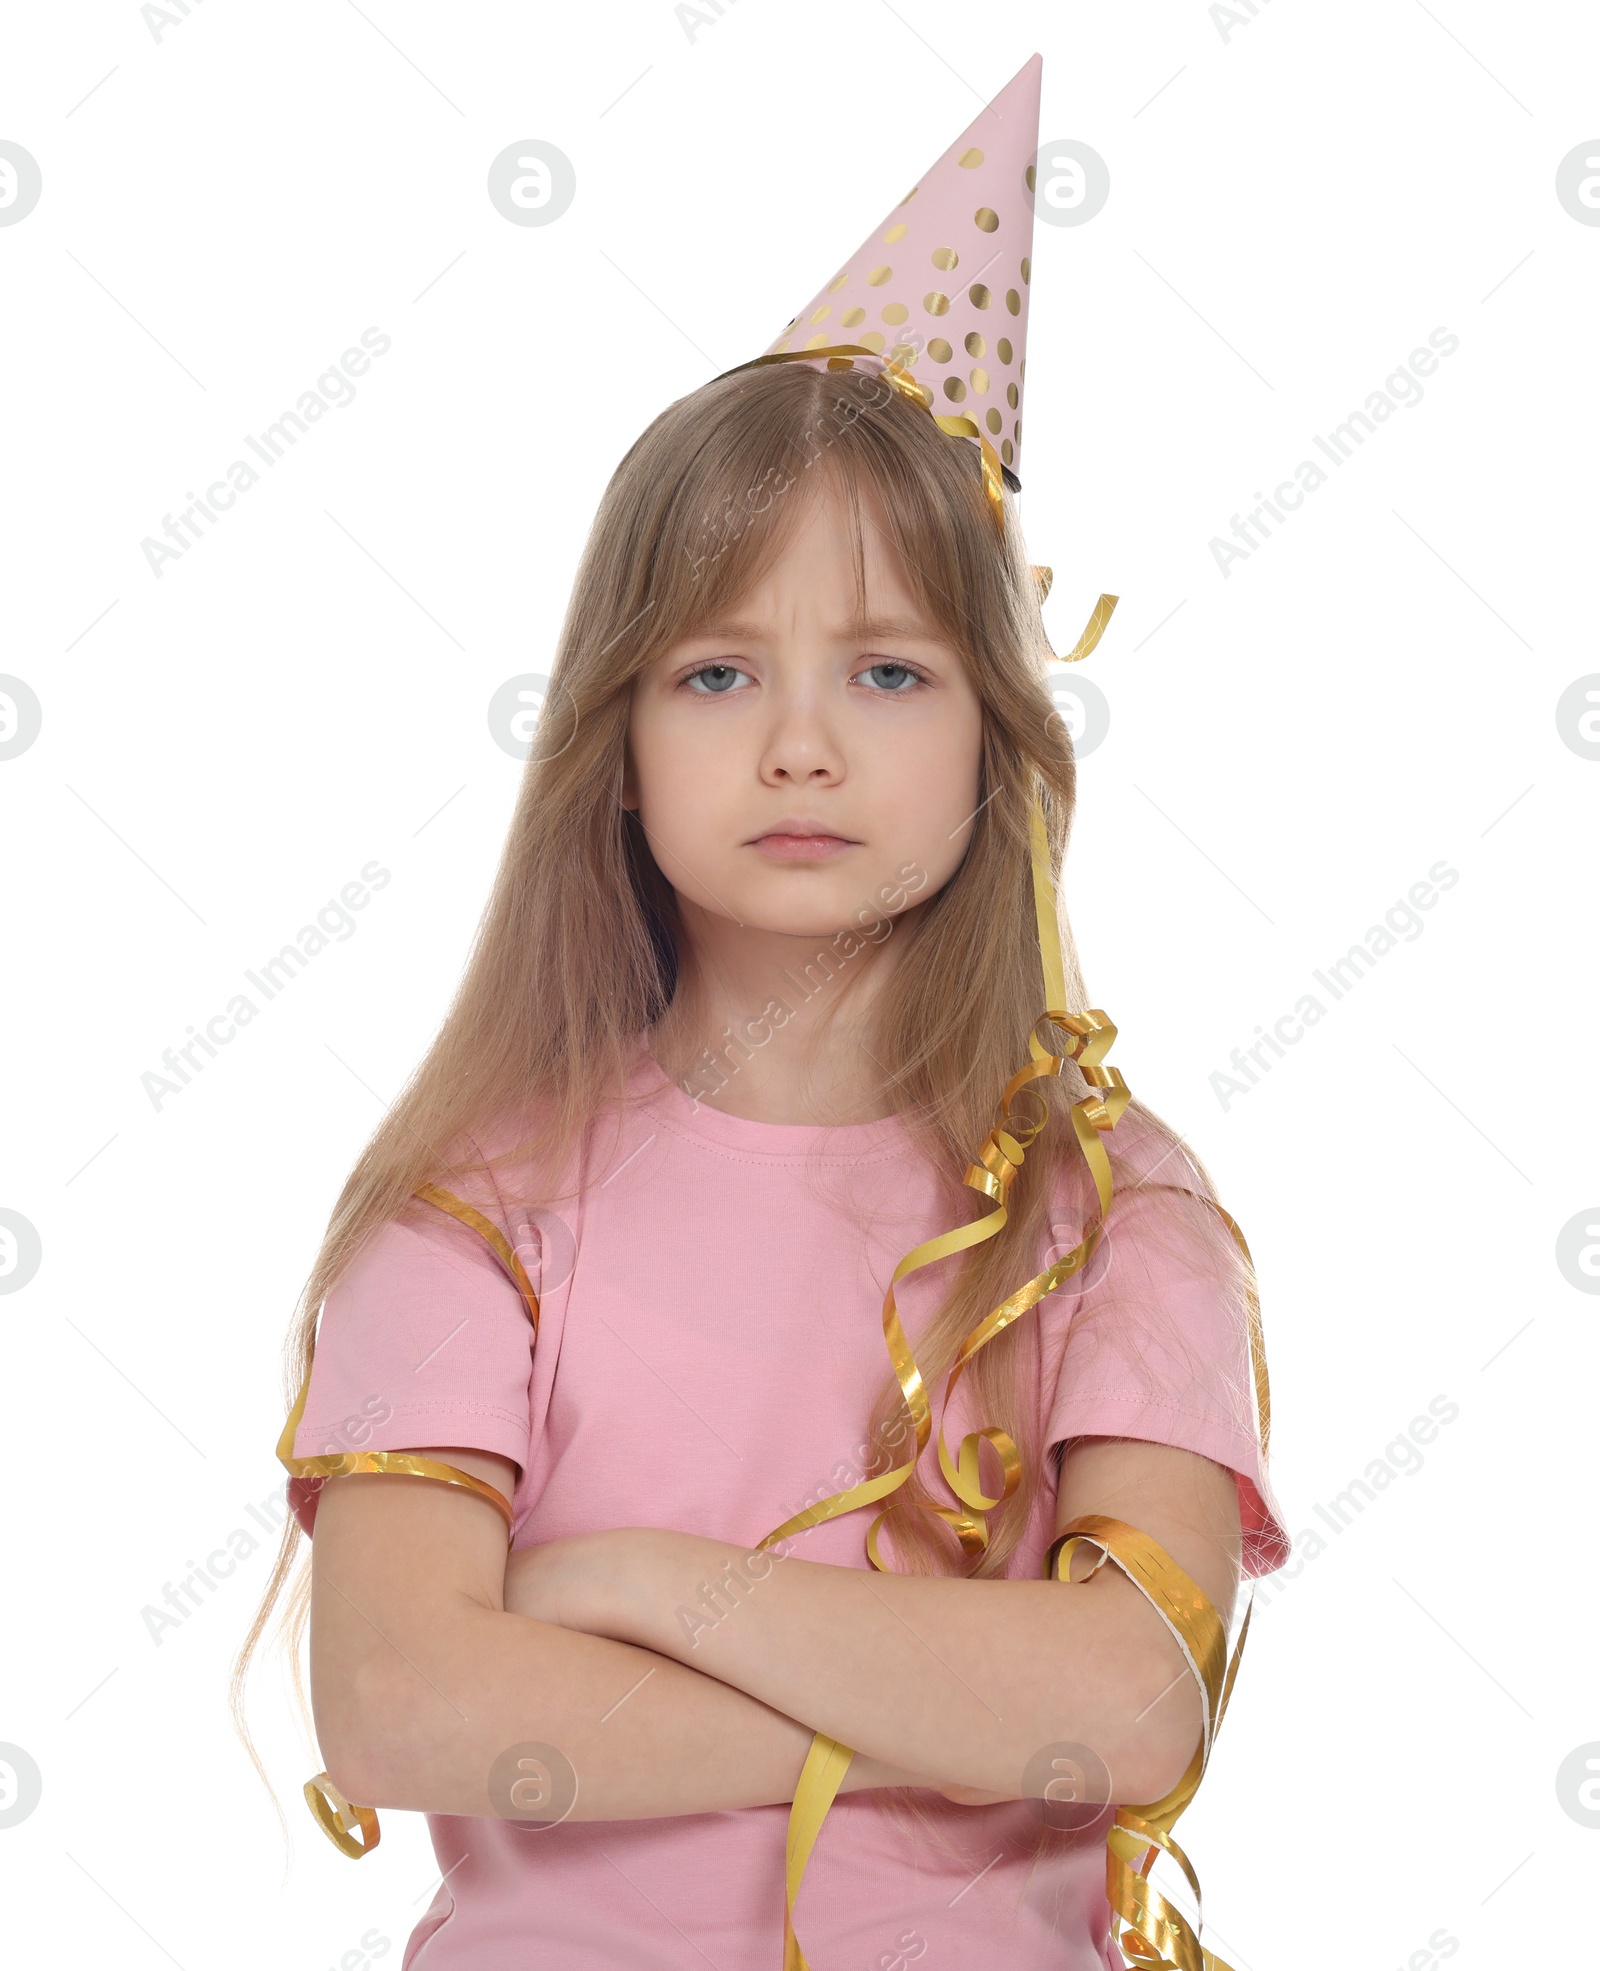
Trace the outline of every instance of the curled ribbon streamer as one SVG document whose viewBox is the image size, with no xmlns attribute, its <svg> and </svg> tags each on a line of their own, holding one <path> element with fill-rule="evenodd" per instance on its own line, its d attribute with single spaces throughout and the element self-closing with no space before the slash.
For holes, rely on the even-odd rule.
<svg viewBox="0 0 1600 1971">
<path fill-rule="evenodd" d="M 786 1840 L 786 1910 L 783 1971 L 810 1971 L 792 1925 L 792 1910 L 817 1834 L 838 1792 L 853 1755 L 852 1749 L 820 1732 L 815 1735 L 797 1781 Z"/>
<path fill-rule="evenodd" d="M 310 1366 L 276 1446 L 276 1455 L 293 1478 L 317 1481 L 317 1491 L 329 1477 L 356 1473 L 421 1477 L 468 1489 L 491 1502 L 505 1519 L 509 1546 L 514 1515 L 511 1502 L 495 1486 L 446 1462 L 402 1452 L 362 1451 L 297 1458 L 292 1450 L 309 1391 Z M 306 1783 L 303 1792 L 318 1824 L 344 1855 L 358 1859 L 371 1852 L 381 1838 L 376 1810 L 348 1802 L 324 1772 Z M 509 1271 L 520 1291 L 532 1326 L 537 1334 L 539 1314 L 537 1297 L 519 1255 L 496 1225 L 471 1205 L 439 1187 L 429 1185 L 414 1193 L 417 1198 L 451 1214 L 485 1239 Z M 364 1840 L 357 1844 L 351 1831 L 359 1825 Z"/>
<path fill-rule="evenodd" d="M 344 1798 L 325 1771 L 305 1783 L 303 1793 L 318 1823 L 342 1853 L 358 1860 L 378 1845 L 381 1836 L 376 1811 L 370 1807 L 354 1805 Z M 353 1832 L 359 1826 L 363 1840 L 356 1842 Z"/>
<path fill-rule="evenodd" d="M 1102 593 L 1083 632 L 1071 651 L 1058 657 L 1056 661 L 1067 663 L 1080 661 L 1093 653 L 1119 597 Z M 1048 594 L 1051 570 L 1045 568 L 1044 594 Z"/>
<path fill-rule="evenodd" d="M 1249 1607 L 1230 1658 L 1224 1629 L 1213 1603 L 1156 1542 L 1125 1523 L 1100 1515 L 1086 1515 L 1071 1522 L 1046 1551 L 1044 1577 L 1067 1582 L 1071 1556 L 1081 1541 L 1102 1549 L 1092 1573 L 1110 1558 L 1152 1604 L 1176 1639 L 1202 1697 L 1202 1738 L 1181 1780 L 1161 1801 L 1146 1806 L 1120 1806 L 1107 1835 L 1107 1900 L 1114 1914 L 1126 1926 L 1119 1940 L 1124 1956 L 1140 1971 L 1231 1971 L 1226 1962 L 1204 1947 L 1183 1914 L 1150 1884 L 1148 1874 L 1159 1854 L 1169 1855 L 1183 1872 L 1195 1900 L 1197 1925 L 1200 1921 L 1201 1893 L 1197 1873 L 1170 1831 L 1198 1790 L 1233 1688 L 1250 1623 Z"/>
<path fill-rule="evenodd" d="M 1093 1515 L 1072 1521 L 1045 1554 L 1045 1577 L 1065 1580 L 1071 1552 L 1080 1539 L 1101 1548 L 1101 1563 L 1110 1558 L 1152 1602 L 1174 1635 L 1202 1694 L 1202 1739 L 1183 1777 L 1163 1800 L 1143 1807 L 1121 1806 L 1107 1835 L 1107 1900 L 1114 1915 L 1124 1923 L 1119 1948 L 1135 1971 L 1232 1971 L 1225 1961 L 1205 1947 L 1182 1913 L 1150 1884 L 1148 1876 L 1160 1854 L 1169 1855 L 1184 1873 L 1194 1897 L 1198 1923 L 1202 1897 L 1196 1871 L 1171 1834 L 1172 1826 L 1196 1794 L 1232 1694 L 1253 1611 L 1253 1598 L 1247 1606 L 1236 1643 L 1224 1669 L 1225 1635 L 1213 1604 L 1154 1541 L 1116 1521 Z M 1227 1227 L 1246 1262 L 1247 1329 L 1256 1399 L 1258 1439 L 1264 1459 L 1270 1439 L 1270 1389 L 1252 1257 L 1240 1226 L 1217 1201 L 1204 1200 Z M 1155 1185 L 1151 1187 L 1196 1195 L 1181 1186 Z"/>
</svg>

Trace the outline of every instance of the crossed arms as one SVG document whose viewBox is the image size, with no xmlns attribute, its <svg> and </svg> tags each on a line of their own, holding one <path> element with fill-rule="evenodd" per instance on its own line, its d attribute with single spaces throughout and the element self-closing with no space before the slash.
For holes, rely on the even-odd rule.
<svg viewBox="0 0 1600 1971">
<path fill-rule="evenodd" d="M 504 1522 L 490 1504 L 459 1487 L 357 1474 L 328 1483 L 319 1501 L 313 1552 L 311 1683 L 317 1733 L 329 1774 L 346 1797 L 372 1806 L 471 1816 L 493 1813 L 489 1774 L 506 1749 L 529 1741 L 557 1747 L 579 1777 L 572 1819 L 608 1820 L 694 1813 L 789 1802 L 814 1731 L 856 1748 L 842 1791 L 912 1784 L 967 1801 L 1020 1798 L 1024 1766 L 1040 1748 L 1063 1741 L 1092 1747 L 1106 1763 L 1117 1802 L 1156 1801 L 1181 1778 L 1201 1734 L 1200 1696 L 1170 1631 L 1134 1586 L 1109 1564 L 1087 1581 L 978 1580 L 889 1574 L 792 1557 L 763 1566 L 735 1545 L 657 1529 L 618 1529 L 506 1553 Z M 1239 1579 L 1239 1519 L 1234 1475 L 1195 1453 L 1127 1439 L 1082 1439 L 1066 1447 L 1057 1498 L 1057 1529 L 1090 1512 L 1123 1520 L 1157 1540 L 1228 1620 Z M 515 1469 L 506 1459 L 467 1449 L 415 1447 L 512 1493 Z"/>
</svg>

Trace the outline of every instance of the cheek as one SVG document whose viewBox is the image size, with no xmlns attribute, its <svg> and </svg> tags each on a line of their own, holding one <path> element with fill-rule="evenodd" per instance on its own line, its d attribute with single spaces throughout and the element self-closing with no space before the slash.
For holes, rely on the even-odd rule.
<svg viewBox="0 0 1600 1971">
<path fill-rule="evenodd" d="M 981 755 L 981 719 L 975 706 L 955 717 L 902 733 L 880 749 L 876 765 L 879 782 L 894 805 L 921 834 L 936 836 L 941 842 L 969 816 L 976 804 Z"/>
<path fill-rule="evenodd" d="M 713 812 L 721 778 L 715 753 L 709 753 L 699 732 L 689 722 L 646 719 L 638 721 L 630 732 L 630 751 L 633 764 L 633 782 L 642 822 L 654 834 L 672 836 L 688 833 Z"/>
</svg>

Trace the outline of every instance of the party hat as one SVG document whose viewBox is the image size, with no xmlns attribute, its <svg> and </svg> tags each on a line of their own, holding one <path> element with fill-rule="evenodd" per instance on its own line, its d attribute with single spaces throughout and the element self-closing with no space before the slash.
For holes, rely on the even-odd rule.
<svg viewBox="0 0 1600 1971">
<path fill-rule="evenodd" d="M 795 316 L 764 353 L 769 357 L 854 343 L 905 367 L 933 396 L 932 408 L 946 426 L 970 420 L 972 431 L 954 433 L 993 447 L 1008 484 L 1018 491 L 1042 61 L 1036 53 L 875 228 L 835 276 Z"/>
</svg>

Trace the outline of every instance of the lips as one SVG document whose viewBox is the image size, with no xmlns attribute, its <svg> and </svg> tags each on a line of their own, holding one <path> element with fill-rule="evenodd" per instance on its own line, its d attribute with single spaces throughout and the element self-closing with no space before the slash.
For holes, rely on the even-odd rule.
<svg viewBox="0 0 1600 1971">
<path fill-rule="evenodd" d="M 797 817 L 784 817 L 748 844 L 769 858 L 788 861 L 816 861 L 839 854 L 860 844 L 852 839 L 840 836 L 818 821 Z"/>
<path fill-rule="evenodd" d="M 848 839 L 838 835 L 838 831 L 829 828 L 827 824 L 813 818 L 786 816 L 778 819 L 763 833 L 771 834 L 801 836 L 814 835 L 832 835 L 837 839 Z"/>
</svg>

